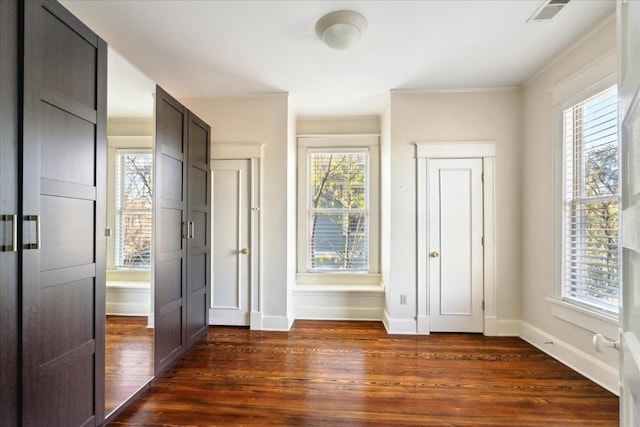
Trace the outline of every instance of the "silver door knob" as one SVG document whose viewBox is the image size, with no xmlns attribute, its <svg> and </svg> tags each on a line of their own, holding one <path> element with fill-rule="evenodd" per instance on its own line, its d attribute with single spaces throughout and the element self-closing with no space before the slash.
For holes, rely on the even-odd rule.
<svg viewBox="0 0 640 427">
<path fill-rule="evenodd" d="M 435 251 L 432 252 L 428 255 L 432 258 L 435 258 L 439 256 L 439 253 Z"/>
</svg>

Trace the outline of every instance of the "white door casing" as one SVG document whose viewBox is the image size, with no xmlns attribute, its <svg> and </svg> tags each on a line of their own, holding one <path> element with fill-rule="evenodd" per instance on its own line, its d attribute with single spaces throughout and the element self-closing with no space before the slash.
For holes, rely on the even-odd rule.
<svg viewBox="0 0 640 427">
<path fill-rule="evenodd" d="M 482 159 L 429 159 L 428 164 L 428 190 L 427 194 L 428 214 L 428 275 L 430 332 L 483 332 L 483 256 Z"/>
<path fill-rule="evenodd" d="M 495 141 L 464 141 L 462 142 L 416 142 L 417 172 L 417 287 L 417 334 L 427 334 L 431 333 L 431 314 L 430 277 L 432 260 L 430 247 L 429 204 L 428 198 L 430 162 L 435 159 L 477 159 L 481 162 L 483 174 L 481 193 L 482 201 L 482 226 L 484 241 L 481 253 L 482 282 L 480 286 L 482 298 L 480 304 L 484 303 L 484 311 L 480 313 L 484 320 L 480 331 L 487 335 L 496 335 L 500 333 L 496 315 L 495 272 L 495 224 L 494 177 Z M 436 267 L 440 267 L 438 261 Z"/>
<path fill-rule="evenodd" d="M 211 186 L 213 206 L 212 211 L 212 281 L 210 301 L 210 324 L 248 326 L 252 329 L 262 329 L 261 287 L 261 214 L 260 210 L 261 190 L 261 167 L 262 145 L 253 143 L 213 143 L 212 148 L 212 161 Z"/>
<path fill-rule="evenodd" d="M 640 1 L 618 1 L 618 85 L 620 101 L 619 107 L 622 183 L 622 206 L 623 288 L 620 311 L 621 330 L 620 335 L 620 425 L 624 427 L 640 426 Z"/>
</svg>

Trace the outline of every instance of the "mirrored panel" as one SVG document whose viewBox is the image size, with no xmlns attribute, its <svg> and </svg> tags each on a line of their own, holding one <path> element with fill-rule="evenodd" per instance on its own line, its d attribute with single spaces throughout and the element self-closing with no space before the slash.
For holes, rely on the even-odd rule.
<svg viewBox="0 0 640 427">
<path fill-rule="evenodd" d="M 105 409 L 107 416 L 125 402 L 152 379 L 154 370 L 153 363 L 154 323 L 153 313 L 154 287 L 152 262 L 153 179 L 153 158 L 154 106 L 155 84 L 110 47 L 108 57 L 108 119 L 107 124 L 108 158 L 106 310 Z"/>
</svg>

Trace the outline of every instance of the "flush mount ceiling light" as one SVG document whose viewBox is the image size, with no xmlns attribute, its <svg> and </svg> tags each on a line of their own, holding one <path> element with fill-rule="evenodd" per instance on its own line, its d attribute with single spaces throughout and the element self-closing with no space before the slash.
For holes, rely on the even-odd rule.
<svg viewBox="0 0 640 427">
<path fill-rule="evenodd" d="M 353 11 L 336 11 L 328 14 L 319 19 L 315 28 L 317 36 L 328 46 L 334 49 L 341 50 L 347 49 L 355 44 L 363 36 L 367 29 L 367 22 L 363 16 Z"/>
</svg>

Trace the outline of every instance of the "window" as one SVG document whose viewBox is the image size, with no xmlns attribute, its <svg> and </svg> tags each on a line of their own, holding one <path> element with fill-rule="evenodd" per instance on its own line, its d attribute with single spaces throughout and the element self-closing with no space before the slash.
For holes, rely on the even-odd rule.
<svg viewBox="0 0 640 427">
<path fill-rule="evenodd" d="M 369 271 L 369 205 L 368 186 L 369 155 L 367 151 L 310 150 L 308 159 L 309 183 L 308 214 L 307 271 L 335 270 L 344 271 Z"/>
<path fill-rule="evenodd" d="M 116 156 L 116 203 L 115 264 L 116 268 L 139 269 L 149 269 L 151 258 L 152 216 L 152 153 L 148 150 L 118 150 Z"/>
<path fill-rule="evenodd" d="M 380 286 L 379 253 L 380 228 L 379 199 L 379 136 L 368 135 L 314 135 L 298 137 L 297 261 L 297 284 L 304 286 L 342 286 L 347 287 Z"/>
<path fill-rule="evenodd" d="M 562 298 L 608 314 L 617 315 L 621 281 L 619 238 L 619 151 L 617 135 L 617 88 L 613 86 L 563 110 L 563 171 L 563 237 Z"/>
</svg>

